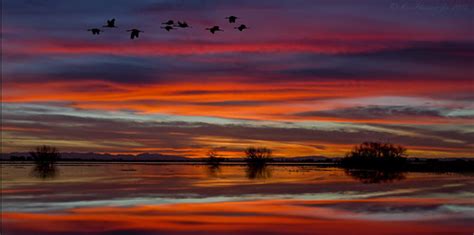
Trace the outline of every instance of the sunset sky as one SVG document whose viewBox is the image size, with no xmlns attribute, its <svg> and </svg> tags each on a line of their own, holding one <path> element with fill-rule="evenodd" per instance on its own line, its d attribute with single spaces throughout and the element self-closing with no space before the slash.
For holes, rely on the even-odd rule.
<svg viewBox="0 0 474 235">
<path fill-rule="evenodd" d="M 367 0 L 363 1 L 335 0 L 246 0 L 240 1 L 96 0 L 67 1 L 61 0 L 4 0 L 2 12 L 2 152 L 27 151 L 38 145 L 53 145 L 66 152 L 138 153 L 146 152 L 202 158 L 209 149 L 217 149 L 226 157 L 242 156 L 242 150 L 249 146 L 265 146 L 273 149 L 276 156 L 299 156 L 320 155 L 332 157 L 342 156 L 354 145 L 366 141 L 386 141 L 407 146 L 411 157 L 473 157 L 474 139 L 474 10 L 472 1 Z M 161 23 L 170 19 L 187 21 L 193 28 L 167 32 L 160 28 Z M 92 35 L 87 29 L 102 26 L 110 18 L 117 18 L 117 29 L 107 29 L 99 36 Z M 126 30 L 136 28 L 144 31 L 137 40 L 131 40 Z M 218 24 L 224 31 L 213 35 L 203 29 Z M 225 18 L 231 14 L 241 17 L 235 25 L 227 22 Z M 250 29 L 241 33 L 233 28 L 245 23 Z"/>
</svg>

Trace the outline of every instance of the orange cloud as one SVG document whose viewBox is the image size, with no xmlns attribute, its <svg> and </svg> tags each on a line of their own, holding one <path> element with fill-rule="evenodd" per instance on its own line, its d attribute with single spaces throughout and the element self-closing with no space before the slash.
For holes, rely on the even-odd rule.
<svg viewBox="0 0 474 235">
<path fill-rule="evenodd" d="M 143 85 L 121 84 L 93 80 L 80 82 L 69 82 L 65 81 L 36 83 L 5 83 L 7 88 L 3 98 L 3 102 L 16 103 L 41 102 L 57 102 L 70 103 L 74 107 L 84 109 L 109 110 L 133 110 L 141 113 L 150 114 L 154 113 L 193 116 L 208 116 L 224 118 L 234 118 L 279 121 L 319 121 L 369 123 L 428 124 L 456 123 L 465 122 L 465 119 L 456 119 L 430 118 L 416 119 L 410 118 L 369 120 L 326 117 L 296 116 L 291 114 L 319 110 L 326 110 L 338 107 L 337 99 L 345 99 L 384 96 L 399 96 L 428 97 L 433 94 L 467 91 L 471 88 L 464 82 L 434 81 L 426 82 L 422 80 L 408 81 L 332 81 L 308 82 L 285 82 L 275 83 L 271 85 L 258 83 L 213 81 L 197 83 L 185 82 Z M 103 91 L 94 89 L 95 86 L 108 88 Z"/>
</svg>

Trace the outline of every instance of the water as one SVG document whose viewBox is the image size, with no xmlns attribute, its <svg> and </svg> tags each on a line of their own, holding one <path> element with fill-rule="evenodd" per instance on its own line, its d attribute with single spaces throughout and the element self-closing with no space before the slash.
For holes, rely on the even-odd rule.
<svg viewBox="0 0 474 235">
<path fill-rule="evenodd" d="M 212 167 L 201 165 L 118 164 L 59 164 L 53 172 L 37 172 L 32 165 L 2 164 L 2 234 L 183 234 L 472 234 L 474 230 L 474 179 L 471 175 L 451 174 L 419 173 L 347 172 L 338 168 L 310 166 L 269 166 L 265 168 L 249 168 L 243 165 Z"/>
</svg>

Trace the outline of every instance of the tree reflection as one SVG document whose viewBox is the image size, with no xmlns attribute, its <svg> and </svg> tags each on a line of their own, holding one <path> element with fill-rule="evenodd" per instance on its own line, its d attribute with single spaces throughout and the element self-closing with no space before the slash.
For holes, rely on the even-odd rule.
<svg viewBox="0 0 474 235">
<path fill-rule="evenodd" d="M 222 170 L 220 166 L 220 164 L 210 164 L 208 165 L 207 166 L 207 173 L 209 177 L 217 177 L 221 174 Z"/>
<path fill-rule="evenodd" d="M 406 173 L 402 171 L 392 170 L 361 170 L 349 169 L 345 169 L 345 173 L 349 176 L 361 182 L 366 184 L 381 183 L 388 183 L 405 179 L 406 177 L 405 175 Z"/>
<path fill-rule="evenodd" d="M 271 171 L 267 165 L 267 164 L 266 164 L 251 163 L 247 164 L 246 174 L 248 179 L 264 179 L 271 178 L 272 176 Z"/>
<path fill-rule="evenodd" d="M 38 165 L 38 164 L 34 166 L 32 171 L 31 174 L 32 176 L 43 179 L 52 179 L 58 176 L 59 174 L 59 168 L 54 165 Z"/>
</svg>

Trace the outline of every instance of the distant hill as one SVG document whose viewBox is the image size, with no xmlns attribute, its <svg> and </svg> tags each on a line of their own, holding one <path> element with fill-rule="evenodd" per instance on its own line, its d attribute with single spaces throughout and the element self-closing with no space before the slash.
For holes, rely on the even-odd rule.
<svg viewBox="0 0 474 235">
<path fill-rule="evenodd" d="M 144 153 L 135 155 L 129 154 L 112 154 L 90 153 L 78 153 L 71 152 L 67 153 L 61 153 L 61 160 L 70 161 L 75 161 L 73 160 L 82 161 L 206 161 L 208 158 L 189 158 L 181 156 L 172 155 L 168 155 L 153 153 Z M 280 157 L 272 158 L 276 162 L 312 162 L 331 161 L 331 158 L 320 156 L 302 156 L 298 157 Z M 29 153 L 23 152 L 15 152 L 13 153 L 1 154 L 0 160 L 31 160 Z M 232 162 L 243 162 L 245 158 L 226 158 L 225 161 Z"/>
<path fill-rule="evenodd" d="M 70 152 L 68 153 L 61 153 L 62 160 L 69 161 L 77 160 L 78 161 L 195 161 L 206 161 L 208 158 L 191 158 L 174 155 L 168 155 L 156 153 L 143 153 L 135 155 L 131 154 L 112 154 L 90 153 L 78 153 Z M 274 157 L 273 162 L 336 162 L 342 158 L 330 158 L 322 156 L 298 156 L 296 157 Z M 12 153 L 2 153 L 0 156 L 0 160 L 6 161 L 11 160 L 31 160 L 29 153 L 23 152 L 14 152 Z M 430 161 L 449 162 L 460 160 L 473 161 L 474 159 L 470 158 L 438 158 L 434 159 L 428 158 L 408 158 L 408 161 L 413 163 L 420 162 L 432 162 Z M 230 162 L 243 162 L 245 158 L 225 158 L 225 161 Z"/>
</svg>

